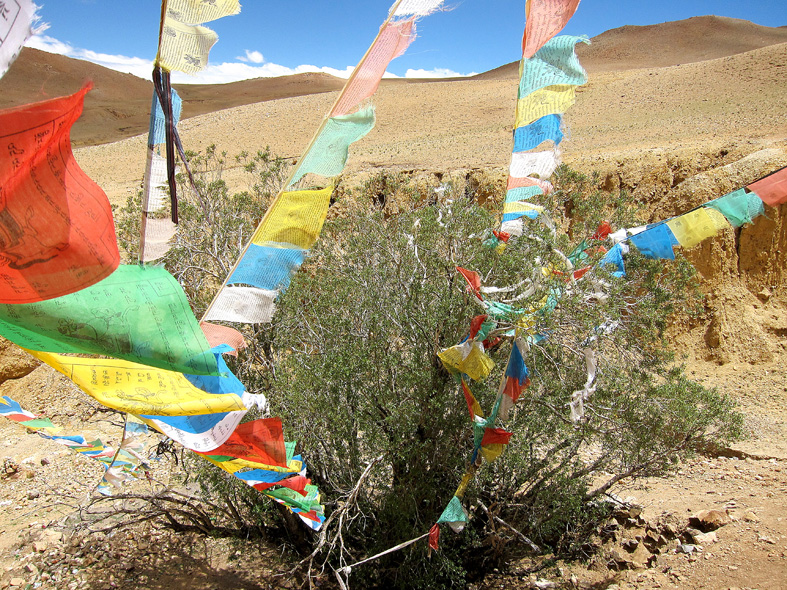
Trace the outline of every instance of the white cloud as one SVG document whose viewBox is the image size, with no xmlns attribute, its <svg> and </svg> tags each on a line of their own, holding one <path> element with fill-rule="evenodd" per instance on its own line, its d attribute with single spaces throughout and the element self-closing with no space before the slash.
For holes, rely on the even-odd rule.
<svg viewBox="0 0 787 590">
<path fill-rule="evenodd" d="M 264 61 L 264 57 L 262 53 L 258 51 L 251 51 L 247 49 L 245 52 L 245 56 L 246 57 L 242 56 L 235 58 L 242 62 L 249 62 L 258 64 L 262 64 Z"/>
<path fill-rule="evenodd" d="M 353 71 L 353 66 L 348 66 L 343 69 L 305 64 L 294 67 L 285 66 L 264 61 L 263 53 L 255 50 L 245 50 L 245 56 L 235 58 L 239 61 L 211 64 L 204 70 L 193 76 L 173 71 L 172 78 L 173 83 L 190 84 L 218 84 L 262 77 L 276 77 L 311 72 L 320 72 L 347 79 Z M 152 68 L 152 60 L 121 55 L 106 54 L 75 47 L 68 43 L 43 34 L 36 34 L 28 41 L 27 46 L 72 58 L 86 60 L 117 71 L 129 73 L 144 79 L 150 79 Z M 435 78 L 458 77 L 464 76 L 449 69 L 437 68 L 432 70 L 408 69 L 405 78 Z M 399 77 L 387 71 L 384 77 L 389 78 Z"/>
<path fill-rule="evenodd" d="M 38 34 L 31 37 L 26 44 L 30 47 L 76 59 L 86 60 L 117 71 L 133 74 L 144 79 L 149 79 L 152 69 L 152 61 L 140 58 L 99 53 L 91 50 L 76 48 L 67 43 L 45 35 Z"/>
<path fill-rule="evenodd" d="M 467 77 L 476 75 L 478 73 L 474 72 L 466 74 L 462 74 L 446 68 L 435 68 L 431 70 L 419 69 L 408 69 L 405 74 L 405 78 L 446 78 Z"/>
</svg>

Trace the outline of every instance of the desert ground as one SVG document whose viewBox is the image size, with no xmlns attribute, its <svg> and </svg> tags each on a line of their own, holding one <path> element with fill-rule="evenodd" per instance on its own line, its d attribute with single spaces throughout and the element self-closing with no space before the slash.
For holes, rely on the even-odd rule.
<svg viewBox="0 0 787 590">
<path fill-rule="evenodd" d="M 703 319 L 678 322 L 669 329 L 672 343 L 694 378 L 733 396 L 747 419 L 748 439 L 732 447 L 696 457 L 671 478 L 647 480 L 614 492 L 644 508 L 631 516 L 588 563 L 558 564 L 534 573 L 520 562 L 473 584 L 477 588 L 579 587 L 584 588 L 787 589 L 787 227 L 783 205 L 747 227 L 721 235 L 686 253 L 702 276 L 706 310 Z M 647 222 L 678 214 L 787 165 L 787 30 L 718 17 L 698 17 L 649 27 L 625 27 L 602 34 L 579 51 L 590 78 L 566 117 L 569 134 L 561 145 L 564 162 L 585 173 L 598 172 L 601 188 L 624 189 L 647 208 Z M 251 589 L 283 586 L 277 548 L 263 545 L 252 552 L 199 538 L 182 539 L 142 528 L 127 536 L 81 538 L 68 536 L 76 512 L 100 477 L 100 467 L 2 419 L 0 433 L 3 458 L 19 468 L 0 479 L 0 586 L 55 588 Z M 426 177 L 457 178 L 485 175 L 503 185 L 508 164 L 516 91 L 516 64 L 509 64 L 470 79 L 439 81 L 385 81 L 375 98 L 378 126 L 353 147 L 344 177 L 350 183 L 384 168 Z M 151 84 L 84 63 L 27 49 L 0 84 L 0 106 L 9 106 L 73 92 L 90 77 L 96 86 L 74 133 L 78 163 L 120 205 L 140 187 L 144 163 Z M 213 144 L 232 155 L 270 147 L 274 154 L 297 159 L 335 99 L 342 82 L 321 74 L 281 79 L 248 81 L 224 88 L 182 87 L 186 111 L 179 130 L 186 148 L 197 151 Z M 68 382 L 9 344 L 0 348 L 0 392 L 72 430 L 117 441 L 118 428 Z M 703 510 L 722 510 L 728 519 L 696 552 L 681 553 L 673 539 L 657 554 L 633 557 L 626 548 L 637 546 L 647 533 L 686 528 L 689 517 Z M 241 174 L 230 166 L 223 175 L 234 189 L 244 189 Z M 154 477 L 167 478 L 170 468 L 162 463 L 153 468 Z"/>
</svg>

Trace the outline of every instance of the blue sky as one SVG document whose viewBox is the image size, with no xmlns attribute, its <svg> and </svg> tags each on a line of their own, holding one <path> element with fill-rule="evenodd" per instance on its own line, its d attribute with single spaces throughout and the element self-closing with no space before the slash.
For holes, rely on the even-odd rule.
<svg viewBox="0 0 787 590">
<path fill-rule="evenodd" d="M 196 77 L 173 73 L 176 82 L 223 82 L 259 76 L 283 75 L 305 71 L 324 71 L 346 77 L 371 43 L 393 0 L 242 0 L 242 13 L 207 24 L 219 34 L 219 41 L 211 52 L 209 69 Z M 418 24 L 419 37 L 406 54 L 390 64 L 389 73 L 396 76 L 435 77 L 482 72 L 518 59 L 524 19 L 524 0 L 446 0 L 450 10 L 428 16 Z M 33 47 L 91 61 L 148 78 L 156 47 L 161 0 L 39 0 L 41 21 L 50 27 L 27 44 Z M 664 0 L 658 1 L 582 0 L 574 17 L 563 33 L 594 35 L 624 25 L 646 25 L 710 14 L 746 19 L 765 26 L 787 26 L 786 0 Z"/>
</svg>

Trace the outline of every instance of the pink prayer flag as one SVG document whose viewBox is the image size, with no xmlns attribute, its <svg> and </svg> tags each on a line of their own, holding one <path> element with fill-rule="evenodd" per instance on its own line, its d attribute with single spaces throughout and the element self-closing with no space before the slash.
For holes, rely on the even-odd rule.
<svg viewBox="0 0 787 590">
<path fill-rule="evenodd" d="M 237 351 L 248 346 L 242 334 L 233 328 L 201 321 L 200 326 L 211 348 L 218 346 L 222 344 L 226 344 L 233 348 L 235 352 L 227 353 L 237 357 Z"/>
<path fill-rule="evenodd" d="M 358 67 L 339 101 L 332 112 L 331 117 L 348 114 L 365 99 L 371 97 L 376 91 L 390 61 L 403 54 L 415 37 L 414 17 L 403 21 L 389 23 L 382 31 L 370 50 L 367 56 Z"/>
<path fill-rule="evenodd" d="M 747 186 L 748 189 L 753 192 L 767 205 L 774 207 L 787 202 L 787 166 Z"/>
<path fill-rule="evenodd" d="M 553 186 L 550 182 L 529 177 L 518 177 L 508 176 L 507 190 L 532 186 L 539 186 L 544 192 L 544 194 L 548 194 L 552 192 Z"/>
<path fill-rule="evenodd" d="M 524 58 L 530 58 L 548 41 L 563 29 L 576 10 L 580 0 L 528 0 L 526 6 L 526 26 L 523 41 L 523 54 Z"/>
</svg>

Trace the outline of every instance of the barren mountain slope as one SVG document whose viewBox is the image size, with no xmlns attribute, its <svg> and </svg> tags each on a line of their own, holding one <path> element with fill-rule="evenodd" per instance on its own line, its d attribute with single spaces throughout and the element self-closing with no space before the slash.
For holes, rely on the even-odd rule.
<svg viewBox="0 0 787 590">
<path fill-rule="evenodd" d="M 10 70 L 0 81 L 0 108 L 17 106 L 73 93 L 87 82 L 93 82 L 94 89 L 86 96 L 84 113 L 72 130 L 72 140 L 75 145 L 91 145 L 111 142 L 147 132 L 153 87 L 152 83 L 132 75 L 120 73 L 86 61 L 74 59 L 29 48 L 25 48 Z M 175 85 L 184 102 L 183 118 L 241 105 L 286 97 L 320 93 L 340 89 L 345 81 L 322 73 L 306 73 L 290 76 L 254 79 L 221 85 Z"/>
<path fill-rule="evenodd" d="M 787 27 L 766 27 L 743 20 L 709 15 L 645 26 L 626 26 L 612 29 L 592 38 L 590 45 L 579 45 L 577 52 L 584 67 L 590 73 L 661 67 L 697 62 L 729 56 L 772 45 L 787 43 Z M 518 62 L 513 62 L 473 77 L 476 79 L 518 79 Z"/>
<path fill-rule="evenodd" d="M 616 170 L 618 160 L 642 157 L 644 153 L 687 154 L 700 150 L 741 149 L 732 151 L 740 157 L 787 135 L 787 96 L 784 92 L 784 76 L 787 71 L 787 43 L 715 60 L 664 68 L 601 73 L 591 77 L 588 85 L 578 90 L 577 103 L 565 116 L 571 133 L 561 146 L 566 161 L 584 169 Z M 443 172 L 461 169 L 495 168 L 501 172 L 507 168 L 516 93 L 515 85 L 507 80 L 465 80 L 424 84 L 383 85 L 376 98 L 378 124 L 368 136 L 352 146 L 347 171 L 348 175 L 383 168 Z M 193 117 L 180 125 L 185 146 L 196 151 L 214 143 L 232 155 L 243 150 L 254 152 L 269 145 L 274 153 L 296 158 L 307 144 L 335 97 L 335 93 L 281 99 Z M 79 149 L 77 157 L 88 173 L 105 189 L 113 200 L 124 199 L 140 184 L 144 162 L 144 136 L 112 144 Z"/>
</svg>

